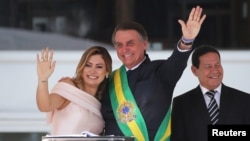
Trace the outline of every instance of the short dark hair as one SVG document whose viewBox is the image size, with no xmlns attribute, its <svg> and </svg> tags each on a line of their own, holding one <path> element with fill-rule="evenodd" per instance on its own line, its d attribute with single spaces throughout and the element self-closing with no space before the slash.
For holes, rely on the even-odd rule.
<svg viewBox="0 0 250 141">
<path fill-rule="evenodd" d="M 193 51 L 192 58 L 192 65 L 196 67 L 197 68 L 199 68 L 200 62 L 199 58 L 205 54 L 210 53 L 208 52 L 213 52 L 217 54 L 218 54 L 218 55 L 220 59 L 220 54 L 218 50 L 214 47 L 210 45 L 202 45 L 198 47 Z"/>
<path fill-rule="evenodd" d="M 117 31 L 122 30 L 133 30 L 137 31 L 139 35 L 140 35 L 143 40 L 148 40 L 148 36 L 146 31 L 143 26 L 139 23 L 132 21 L 125 21 L 127 22 L 123 22 L 117 25 L 114 30 L 112 36 L 112 43 L 116 42 L 115 41 L 115 36 Z"/>
</svg>

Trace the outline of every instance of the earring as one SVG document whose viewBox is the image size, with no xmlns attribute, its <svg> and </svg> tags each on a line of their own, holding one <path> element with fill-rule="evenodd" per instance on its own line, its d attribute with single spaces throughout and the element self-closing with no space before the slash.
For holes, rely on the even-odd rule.
<svg viewBox="0 0 250 141">
<path fill-rule="evenodd" d="M 108 74 L 106 74 L 106 78 L 108 78 Z"/>
</svg>

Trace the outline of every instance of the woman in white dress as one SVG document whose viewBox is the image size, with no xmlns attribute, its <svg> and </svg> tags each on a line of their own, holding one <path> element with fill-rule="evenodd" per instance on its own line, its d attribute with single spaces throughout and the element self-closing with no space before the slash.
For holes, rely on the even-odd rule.
<svg viewBox="0 0 250 141">
<path fill-rule="evenodd" d="M 104 125 L 104 121 L 100 112 L 101 105 L 99 101 L 101 97 L 102 92 L 106 86 L 108 76 L 112 71 L 112 60 L 110 55 L 107 50 L 103 47 L 98 46 L 94 46 L 85 51 L 82 56 L 76 69 L 75 77 L 64 79 L 62 79 L 56 83 L 53 89 L 49 92 L 48 84 L 48 80 L 54 71 L 56 63 L 53 59 L 53 50 L 46 48 L 42 49 L 41 54 L 37 54 L 37 66 L 38 84 L 37 88 L 36 97 L 38 109 L 42 112 L 47 112 L 47 124 L 51 124 L 52 129 L 51 130 L 50 135 L 58 135 L 77 134 L 81 134 L 81 132 L 86 131 L 96 134 L 100 135 L 103 131 Z"/>
</svg>

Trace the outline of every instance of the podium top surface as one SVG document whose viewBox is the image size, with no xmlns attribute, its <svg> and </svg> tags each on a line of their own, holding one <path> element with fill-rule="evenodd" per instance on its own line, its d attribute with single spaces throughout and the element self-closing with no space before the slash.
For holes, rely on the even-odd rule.
<svg viewBox="0 0 250 141">
<path fill-rule="evenodd" d="M 134 137 L 117 136 L 95 136 L 89 137 L 73 136 L 43 136 L 42 139 L 42 141 L 134 141 Z"/>
</svg>

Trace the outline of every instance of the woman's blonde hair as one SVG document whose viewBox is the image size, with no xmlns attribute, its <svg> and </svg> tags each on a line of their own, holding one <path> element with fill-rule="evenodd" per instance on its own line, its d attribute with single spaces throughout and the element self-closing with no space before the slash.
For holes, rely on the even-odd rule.
<svg viewBox="0 0 250 141">
<path fill-rule="evenodd" d="M 84 81 L 82 77 L 83 70 L 86 65 L 86 64 L 90 58 L 91 57 L 94 55 L 101 55 L 105 63 L 105 64 L 108 74 L 111 74 L 112 70 L 112 59 L 109 53 L 106 48 L 105 48 L 101 46 L 93 46 L 88 49 L 83 53 L 81 58 L 78 64 L 76 69 L 75 76 L 73 79 L 73 81 L 78 88 L 83 89 Z M 100 100 L 102 96 L 102 93 L 106 86 L 108 81 L 107 77 L 106 79 L 103 80 L 99 86 L 97 92 L 95 96 L 98 100 Z"/>
</svg>

